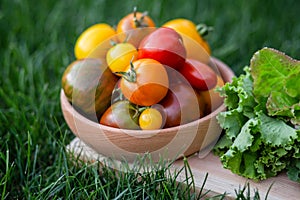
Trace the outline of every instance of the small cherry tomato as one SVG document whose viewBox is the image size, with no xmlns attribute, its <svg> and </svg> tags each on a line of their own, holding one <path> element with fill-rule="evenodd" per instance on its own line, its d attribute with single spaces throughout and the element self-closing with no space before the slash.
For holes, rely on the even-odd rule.
<svg viewBox="0 0 300 200">
<path fill-rule="evenodd" d="M 169 21 L 162 25 L 162 27 L 167 27 L 171 28 L 175 30 L 179 33 L 183 35 L 183 39 L 185 35 L 186 36 L 191 38 L 204 48 L 209 55 L 211 54 L 211 51 L 209 45 L 206 40 L 204 40 L 202 36 L 199 32 L 200 31 L 198 27 L 200 27 L 202 32 L 203 33 L 207 33 L 211 28 L 204 25 L 197 26 L 191 21 L 187 19 L 180 18 L 178 19 L 174 19 Z M 186 43 L 184 40 L 184 44 Z M 206 28 L 206 30 L 203 29 Z M 188 46 L 187 49 L 189 49 Z"/>
<path fill-rule="evenodd" d="M 217 79 L 217 83 L 215 87 L 209 90 L 205 91 L 200 91 L 200 96 L 204 99 L 205 103 L 205 113 L 208 114 L 215 110 L 217 108 L 223 103 L 223 99 L 215 89 L 218 87 L 220 87 L 224 86 L 224 82 L 222 78 L 218 74 Z"/>
<path fill-rule="evenodd" d="M 186 56 L 186 50 L 184 46 L 183 41 L 181 37 L 177 32 L 170 28 L 158 28 L 158 29 L 147 35 L 141 42 L 139 46 L 138 57 L 139 59 L 144 58 L 150 58 L 158 61 L 163 64 L 173 68 L 177 69 L 181 68 L 184 64 Z"/>
<path fill-rule="evenodd" d="M 151 130 L 160 129 L 162 125 L 163 119 L 161 113 L 157 110 L 153 108 L 148 108 L 143 111 L 142 112 L 139 117 L 139 124 L 141 129 L 144 130 Z"/>
<path fill-rule="evenodd" d="M 138 124 L 139 114 L 138 116 L 138 111 L 134 106 L 134 105 L 127 101 L 118 101 L 110 106 L 105 112 L 100 119 L 100 124 L 101 124 L 112 127 L 126 129 L 140 129 Z"/>
<path fill-rule="evenodd" d="M 117 33 L 127 32 L 127 31 L 138 28 L 153 27 L 155 27 L 155 23 L 154 22 L 147 14 L 147 12 L 142 13 L 136 11 L 136 7 L 135 6 L 133 13 L 131 13 L 122 18 L 119 22 L 117 26 Z"/>
<path fill-rule="evenodd" d="M 76 59 L 80 59 L 88 57 L 89 54 L 102 42 L 116 34 L 116 32 L 110 25 L 103 23 L 99 23 L 101 24 L 96 24 L 88 28 L 83 32 L 81 34 L 76 41 L 74 51 Z"/>
<path fill-rule="evenodd" d="M 137 50 L 132 44 L 128 43 L 118 43 L 109 49 L 106 55 L 106 59 L 108 66 L 113 73 L 118 72 L 124 72 L 131 61 L 135 61 L 137 58 L 138 54 Z"/>
<path fill-rule="evenodd" d="M 163 106 L 166 117 L 166 121 L 164 127 L 165 128 L 172 127 L 187 123 L 198 119 L 204 115 L 204 105 L 205 107 L 204 101 L 199 94 L 195 92 L 195 91 L 190 85 L 186 84 L 179 83 L 171 85 L 169 90 L 167 94 L 163 100 L 159 104 Z"/>
<path fill-rule="evenodd" d="M 180 73 L 186 78 L 193 87 L 199 90 L 203 91 L 208 90 L 214 87 L 217 83 L 217 76 L 215 72 L 207 65 L 197 60 L 191 59 L 186 59 L 184 66 L 180 69 Z"/>
<path fill-rule="evenodd" d="M 150 106 L 157 103 L 162 99 L 163 99 L 167 92 L 169 84 L 168 75 L 165 68 L 162 64 L 155 60 L 151 59 L 140 59 L 135 61 L 128 66 L 126 72 L 122 73 L 122 77 L 120 87 L 123 94 L 129 101 L 135 104 L 142 106 Z"/>
</svg>

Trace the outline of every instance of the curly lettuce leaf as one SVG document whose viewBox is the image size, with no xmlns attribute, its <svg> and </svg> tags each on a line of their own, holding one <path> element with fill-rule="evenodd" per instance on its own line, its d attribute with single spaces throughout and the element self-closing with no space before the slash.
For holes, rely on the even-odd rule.
<svg viewBox="0 0 300 200">
<path fill-rule="evenodd" d="M 236 138 L 225 153 L 221 156 L 221 160 L 225 168 L 229 169 L 233 172 L 251 179 L 258 180 L 265 179 L 269 177 L 274 176 L 279 172 L 286 168 L 288 163 L 290 162 L 289 153 L 294 145 L 294 141 L 297 137 L 296 130 L 286 124 L 282 121 L 269 117 L 263 114 L 258 114 L 257 117 L 249 119 L 244 125 Z"/>
<path fill-rule="evenodd" d="M 214 153 L 219 156 L 224 167 L 239 175 L 255 180 L 262 180 L 276 175 L 286 169 L 290 175 L 288 176 L 299 177 L 295 181 L 299 181 L 300 169 L 297 161 L 294 160 L 300 160 L 300 135 L 298 131 L 281 118 L 277 117 L 269 116 L 266 108 L 266 104 L 261 103 L 254 98 L 253 89 L 253 79 L 250 73 L 249 67 L 244 68 L 245 74 L 233 79 L 232 83 L 228 83 L 223 87 L 219 89 L 220 94 L 225 97 L 225 104 L 227 107 L 227 111 L 221 112 L 217 117 L 219 124 L 226 132 L 215 146 Z"/>
<path fill-rule="evenodd" d="M 263 48 L 263 49 L 255 53 L 252 58 L 250 64 L 251 71 L 251 75 L 253 78 L 253 93 L 256 100 L 266 106 L 267 111 L 269 116 L 278 116 L 287 117 L 290 121 L 292 123 L 296 125 L 300 125 L 300 92 L 299 88 L 300 80 L 300 62 L 293 59 L 278 51 L 274 49 L 267 48 Z"/>
<path fill-rule="evenodd" d="M 247 73 L 240 75 L 240 78 L 234 77 L 231 83 L 229 83 L 225 84 L 222 88 L 218 88 L 217 90 L 220 94 L 220 96 L 225 97 L 226 97 L 224 101 L 229 110 L 235 109 L 239 112 L 248 117 L 252 117 L 253 115 L 253 109 L 257 104 L 252 94 L 253 82 L 250 72 L 250 71 L 249 67 L 245 67 L 244 70 Z"/>
<path fill-rule="evenodd" d="M 298 135 L 298 139 L 293 147 L 292 155 L 293 159 L 292 159 L 290 164 L 288 168 L 287 169 L 287 174 L 289 178 L 290 179 L 292 180 L 300 183 L 300 130 L 297 130 Z"/>
<path fill-rule="evenodd" d="M 220 113 L 217 117 L 219 123 L 223 129 L 227 130 L 227 136 L 229 140 L 236 138 L 240 131 L 242 127 L 247 121 L 247 120 L 255 115 L 253 110 L 257 105 L 252 94 L 252 88 L 253 82 L 250 74 L 249 67 L 244 68 L 246 74 L 242 75 L 238 78 L 234 77 L 231 83 L 227 83 L 222 87 L 217 89 L 221 96 L 225 98 L 224 102 L 229 111 Z"/>
<path fill-rule="evenodd" d="M 255 168 L 254 163 L 258 156 L 256 152 L 251 150 L 250 146 L 251 147 L 254 142 L 254 138 L 255 138 L 251 132 L 253 131 L 258 124 L 256 123 L 258 123 L 255 119 L 251 119 L 246 122 L 242 128 L 240 133 L 236 138 L 233 143 L 229 148 L 227 152 L 226 152 L 221 156 L 221 160 L 225 168 L 229 169 L 234 173 L 245 176 L 249 178 L 256 179 L 257 174 Z"/>
<path fill-rule="evenodd" d="M 232 144 L 233 143 L 231 139 L 229 139 L 225 134 L 222 138 L 221 136 L 217 143 L 214 147 L 213 151 L 215 155 L 217 155 L 221 157 L 224 153 L 225 154 L 228 149 Z"/>
<path fill-rule="evenodd" d="M 235 109 L 235 110 L 220 113 L 217 117 L 218 120 L 221 127 L 227 131 L 227 138 L 230 140 L 235 139 L 240 132 L 241 129 L 244 124 L 247 120 L 247 118 L 242 114 Z"/>
<path fill-rule="evenodd" d="M 284 146 L 286 146 L 294 142 L 295 139 L 297 139 L 297 133 L 295 129 L 288 125 L 283 121 L 278 119 L 269 117 L 266 115 L 262 113 L 258 113 L 258 118 L 261 123 L 260 125 L 261 139 L 267 144 L 269 144 L 275 147 Z"/>
<path fill-rule="evenodd" d="M 300 183 L 300 159 L 296 159 L 294 160 L 293 160 L 291 165 L 288 169 L 287 176 L 288 174 L 289 179 L 291 179 L 292 180 Z"/>
</svg>

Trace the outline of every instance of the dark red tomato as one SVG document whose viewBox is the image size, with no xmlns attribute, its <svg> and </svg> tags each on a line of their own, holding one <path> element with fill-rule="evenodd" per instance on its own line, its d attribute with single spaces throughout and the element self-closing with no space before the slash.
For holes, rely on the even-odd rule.
<svg viewBox="0 0 300 200">
<path fill-rule="evenodd" d="M 159 28 L 145 37 L 141 42 L 139 46 L 138 57 L 139 59 L 144 58 L 151 58 L 158 61 L 163 64 L 173 68 L 178 69 L 183 66 L 185 61 L 186 55 L 186 50 L 183 44 L 183 41 L 181 37 L 177 32 L 170 28 Z"/>
<path fill-rule="evenodd" d="M 112 127 L 126 129 L 140 129 L 138 125 L 138 118 L 139 116 L 136 110 L 132 104 L 128 101 L 118 101 L 108 108 L 102 116 L 100 120 L 100 124 L 101 124 Z"/>
<path fill-rule="evenodd" d="M 199 90 L 201 91 L 205 91 L 211 89 L 215 87 L 217 83 L 217 74 L 207 65 L 197 60 L 191 59 L 186 59 L 184 66 L 179 70 L 181 74 L 185 77 L 194 88 Z"/>
<path fill-rule="evenodd" d="M 165 128 L 176 126 L 190 122 L 198 119 L 203 116 L 205 103 L 204 100 L 202 100 L 200 95 L 194 91 L 192 87 L 186 84 L 178 83 L 180 84 L 175 84 L 171 85 L 169 90 L 166 96 L 159 104 L 163 106 L 166 117 Z"/>
</svg>

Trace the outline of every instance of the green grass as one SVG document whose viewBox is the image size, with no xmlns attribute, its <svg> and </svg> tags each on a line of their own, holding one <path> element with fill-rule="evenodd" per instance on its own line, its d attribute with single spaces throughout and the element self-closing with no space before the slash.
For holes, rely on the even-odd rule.
<svg viewBox="0 0 300 200">
<path fill-rule="evenodd" d="M 65 67 L 74 60 L 73 48 L 76 39 L 85 28 L 97 22 L 107 22 L 115 26 L 120 18 L 132 11 L 133 6 L 137 5 L 139 10 L 147 10 L 159 26 L 171 18 L 184 17 L 199 23 L 203 22 L 214 27 L 214 32 L 206 38 L 211 45 L 213 55 L 224 61 L 238 74 L 242 73 L 242 68 L 247 65 L 254 52 L 265 46 L 276 48 L 295 58 L 300 60 L 300 25 L 298 18 L 299 1 L 261 1 L 255 0 L 251 1 L 183 0 L 147 0 L 117 1 L 103 0 L 92 1 L 68 0 L 64 1 L 52 0 L 37 1 L 1 0 L 0 5 L 0 59 L 1 63 L 0 72 L 0 185 L 1 199 L 111 199 L 115 197 L 119 199 L 139 198 L 154 199 L 179 199 L 186 198 L 195 199 L 197 195 L 192 192 L 193 186 L 192 175 L 187 172 L 187 180 L 191 181 L 188 188 L 180 187 L 175 182 L 176 175 L 172 177 L 168 172 L 168 166 L 163 166 L 155 173 L 151 172 L 138 175 L 134 173 L 118 174 L 106 167 L 101 174 L 95 165 L 71 162 L 65 150 L 66 145 L 74 138 L 63 119 L 59 104 L 60 80 Z M 237 190 L 237 199 L 243 199 L 238 195 L 248 191 Z M 182 170 L 188 172 L 188 163 Z"/>
</svg>

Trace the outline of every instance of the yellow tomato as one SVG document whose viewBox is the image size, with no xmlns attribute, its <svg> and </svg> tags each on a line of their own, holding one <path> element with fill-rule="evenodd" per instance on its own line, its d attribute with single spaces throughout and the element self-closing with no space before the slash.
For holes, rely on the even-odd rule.
<svg viewBox="0 0 300 200">
<path fill-rule="evenodd" d="M 144 110 L 139 117 L 139 124 L 142 130 L 153 130 L 161 128 L 162 124 L 162 120 L 163 120 L 161 113 L 157 110 L 153 108 L 148 108 Z"/>
<path fill-rule="evenodd" d="M 217 82 L 216 86 L 212 89 L 206 91 L 202 91 L 201 90 L 200 95 L 204 100 L 206 109 L 205 107 L 205 111 L 207 115 L 217 108 L 223 103 L 223 99 L 224 98 L 220 97 L 219 93 L 215 91 L 216 87 L 220 87 L 224 86 L 224 82 L 222 78 L 218 75 L 217 78 Z"/>
<path fill-rule="evenodd" d="M 128 65 L 132 62 L 136 60 L 137 60 L 138 55 L 138 51 L 137 50 L 132 44 L 128 43 L 119 43 L 117 44 L 116 44 L 108 50 L 107 55 L 106 53 L 106 58 L 108 66 L 113 73 L 118 72 L 125 72 Z M 116 74 L 120 76 L 122 75 L 118 74 Z"/>
<path fill-rule="evenodd" d="M 74 53 L 75 51 L 75 57 L 78 59 L 86 58 L 99 44 L 117 33 L 116 32 L 110 25 L 103 23 L 99 23 L 101 24 L 95 24 L 88 28 L 80 35 L 75 44 Z"/>
<path fill-rule="evenodd" d="M 210 46 L 209 45 L 202 37 L 198 32 L 197 27 L 192 21 L 186 19 L 178 18 L 179 19 L 174 19 L 169 21 L 162 25 L 163 27 L 167 27 L 171 28 L 175 30 L 183 36 L 183 40 L 185 40 L 186 37 L 189 37 L 195 41 L 202 46 L 209 55 L 211 54 Z M 188 48 L 187 49 L 188 51 Z"/>
</svg>

